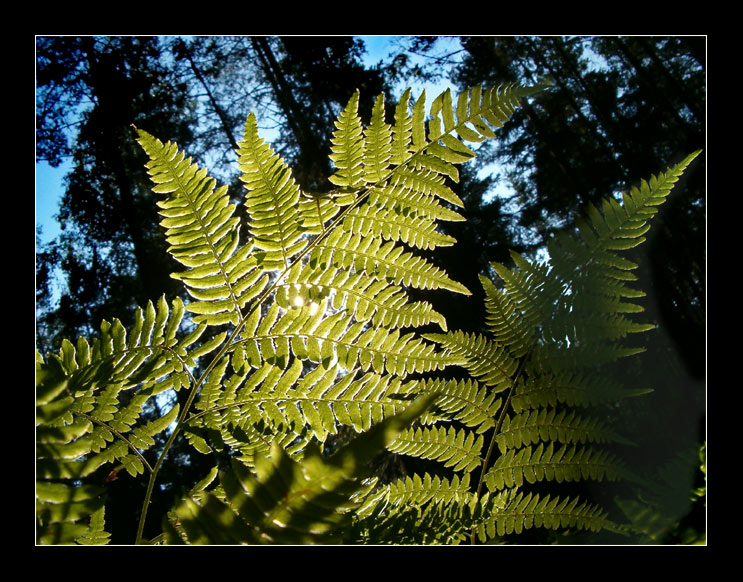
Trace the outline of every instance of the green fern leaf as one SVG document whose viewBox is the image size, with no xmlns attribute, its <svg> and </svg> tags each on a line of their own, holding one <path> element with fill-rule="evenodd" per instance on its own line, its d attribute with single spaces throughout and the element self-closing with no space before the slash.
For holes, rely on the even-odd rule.
<svg viewBox="0 0 743 582">
<path fill-rule="evenodd" d="M 365 133 L 364 169 L 365 181 L 372 184 L 383 182 L 388 178 L 390 171 L 390 162 L 392 154 L 392 129 L 385 121 L 384 95 L 380 94 L 377 98 L 373 108 L 371 122 Z"/>
<path fill-rule="evenodd" d="M 345 230 L 357 233 L 364 237 L 369 236 L 380 236 L 386 240 L 395 241 L 401 241 L 410 246 L 426 250 L 434 249 L 439 246 L 451 246 L 457 241 L 449 235 L 438 232 L 434 221 L 424 216 L 408 216 L 402 219 L 399 208 L 389 208 L 386 201 L 382 203 L 376 203 L 377 198 L 375 190 L 371 195 L 368 203 L 352 211 L 346 216 L 343 226 Z M 451 218 L 454 212 L 450 210 L 448 215 L 439 218 Z M 442 207 L 443 212 L 448 210 Z"/>
<path fill-rule="evenodd" d="M 178 340 L 175 333 L 184 312 L 182 301 L 176 299 L 170 307 L 162 297 L 156 308 L 152 303 L 135 312 L 134 323 L 129 333 L 119 321 L 101 323 L 101 334 L 90 343 L 83 337 L 75 344 L 65 341 L 58 354 L 52 354 L 46 362 L 39 356 L 37 371 L 37 508 L 41 528 L 39 534 L 40 543 L 105 543 L 108 538 L 103 528 L 103 494 L 77 499 L 96 488 L 53 483 L 49 480 L 82 480 L 92 475 L 107 463 L 120 463 L 115 472 L 122 468 L 135 476 L 150 468 L 141 453 L 154 445 L 154 436 L 164 431 L 175 420 L 177 409 L 145 425 L 135 426 L 148 399 L 164 390 L 177 389 L 191 381 L 183 377 L 185 348 L 183 340 Z M 60 487 L 66 489 L 67 501 L 51 496 Z M 122 406 L 119 396 L 128 391 L 126 405 Z"/>
<path fill-rule="evenodd" d="M 445 334 L 425 334 L 424 337 L 441 345 L 452 362 L 462 366 L 476 379 L 498 392 L 508 389 L 512 384 L 512 379 L 518 367 L 518 361 L 499 345 L 492 342 L 485 336 L 458 331 Z"/>
<path fill-rule="evenodd" d="M 75 540 L 79 545 L 107 545 L 110 540 L 111 535 L 104 530 L 105 526 L 105 508 L 102 507 L 92 513 L 87 531 Z"/>
<path fill-rule="evenodd" d="M 485 476 L 485 481 L 491 491 L 524 486 L 525 481 L 532 484 L 542 480 L 575 481 L 584 479 L 603 480 L 616 480 L 621 476 L 622 470 L 615 457 L 607 451 L 569 445 L 564 445 L 556 451 L 551 441 L 544 446 L 542 442 L 534 449 L 530 446 L 517 450 L 509 450 L 497 460 Z"/>
<path fill-rule="evenodd" d="M 359 93 L 357 89 L 350 99 L 336 123 L 337 128 L 333 135 L 330 158 L 338 169 L 329 179 L 333 184 L 348 190 L 354 190 L 363 187 L 365 183 L 365 170 L 364 166 L 365 146 L 362 124 L 358 112 Z M 374 155 L 384 157 L 383 128 L 377 118 L 376 128 L 372 131 L 375 141 L 376 139 Z M 380 169 L 380 162 L 378 158 L 376 169 L 373 163 L 369 165 L 369 176 Z"/>
<path fill-rule="evenodd" d="M 314 246 L 310 256 L 310 267 L 315 268 L 326 268 L 330 265 L 340 267 L 361 270 L 381 280 L 385 279 L 397 285 L 403 284 L 421 289 L 445 289 L 467 295 L 471 294 L 464 286 L 452 280 L 440 269 L 425 259 L 405 251 L 391 242 L 382 244 L 381 239 L 365 238 L 360 235 L 338 229 Z"/>
<path fill-rule="evenodd" d="M 453 427 L 447 430 L 443 427 L 435 428 L 419 428 L 409 429 L 397 438 L 389 447 L 390 451 L 426 459 L 438 460 L 446 467 L 451 467 L 456 471 L 469 472 L 480 466 L 482 460 L 480 454 L 483 443 L 483 437 L 464 430 L 457 430 Z"/>
<path fill-rule="evenodd" d="M 343 311 L 325 317 L 328 300 L 324 300 L 317 306 L 306 306 L 288 311 L 279 317 L 277 310 L 270 310 L 260 327 L 244 343 L 250 351 L 254 351 L 259 362 L 278 363 L 282 367 L 287 363 L 290 351 L 295 357 L 316 363 L 327 369 L 337 363 L 349 372 L 358 365 L 364 372 L 372 369 L 380 374 L 393 373 L 402 376 L 417 372 L 427 372 L 443 368 L 449 362 L 434 350 L 434 346 L 424 342 L 413 333 L 401 335 L 399 330 L 389 330 L 383 327 L 366 329 L 362 323 L 353 323 L 353 315 Z M 269 316 L 275 312 L 275 320 Z"/>
<path fill-rule="evenodd" d="M 239 218 L 234 215 L 235 206 L 230 204 L 226 186 L 215 190 L 215 182 L 180 152 L 174 144 L 165 144 L 139 129 L 139 142 L 150 158 L 147 166 L 154 185 L 153 192 L 169 195 L 165 200 L 158 201 L 171 255 L 189 270 L 172 276 L 183 281 L 189 294 L 196 300 L 187 305 L 188 310 L 196 314 L 195 322 L 217 325 L 229 322 L 237 324 L 241 317 L 240 310 L 248 301 L 259 294 L 269 279 L 257 268 L 256 261 L 249 258 L 253 243 L 240 247 Z"/>
<path fill-rule="evenodd" d="M 603 422 L 595 418 L 578 416 L 575 411 L 560 410 L 547 408 L 542 408 L 510 417 L 506 416 L 497 437 L 497 443 L 503 455 L 509 449 L 520 448 L 525 445 L 551 441 L 576 444 L 589 441 L 598 443 L 617 442 L 624 444 L 633 444 L 612 430 Z"/>
<path fill-rule="evenodd" d="M 330 297 L 330 306 L 334 311 L 343 309 L 352 314 L 357 322 L 370 322 L 388 328 L 419 327 L 433 322 L 445 329 L 446 323 L 442 315 L 436 312 L 428 302 L 410 302 L 403 288 L 368 276 L 364 272 L 354 273 L 348 270 L 335 268 L 313 269 L 297 263 L 284 277 L 284 282 L 277 287 L 277 304 L 286 310 L 299 307 L 316 305 L 319 311 L 321 301 L 326 297 Z"/>
<path fill-rule="evenodd" d="M 65 419 L 71 417 L 70 411 L 75 402 L 69 391 L 70 382 L 60 361 L 55 359 L 45 362 L 37 353 L 36 382 L 36 422 L 37 426 L 36 499 L 37 544 L 69 544 L 97 529 L 97 522 L 88 523 L 92 515 L 102 509 L 105 502 L 105 490 L 95 485 L 72 486 L 65 483 L 54 482 L 48 479 L 68 479 L 82 477 L 95 471 L 100 466 L 98 462 L 82 460 L 90 449 L 89 439 L 79 439 L 91 429 L 91 424 L 88 420 L 66 423 Z M 76 451 L 71 454 L 72 447 Z"/>
<path fill-rule="evenodd" d="M 402 412 L 376 425 L 327 459 L 323 459 L 318 450 L 310 447 L 300 462 L 293 460 L 274 443 L 269 456 L 260 456 L 253 472 L 233 460 L 232 470 L 220 476 L 220 491 L 198 493 L 180 501 L 172 511 L 170 526 L 166 530 L 169 542 L 243 544 L 280 543 L 329 543 L 343 540 L 343 528 L 350 523 L 352 512 L 362 501 L 353 495 L 364 487 L 363 480 L 367 472 L 364 466 L 430 405 L 433 397 L 416 401 Z"/>
<path fill-rule="evenodd" d="M 426 380 L 423 385 L 416 388 L 424 393 L 436 393 L 440 395 L 431 414 L 423 417 L 420 421 L 425 424 L 429 415 L 434 423 L 442 418 L 449 420 L 456 420 L 468 427 L 476 429 L 476 433 L 481 434 L 495 426 L 495 420 L 502 404 L 502 399 L 497 397 L 497 392 L 489 389 L 485 386 L 470 378 L 458 381 L 453 380 L 449 381 L 436 378 Z"/>
<path fill-rule="evenodd" d="M 545 373 L 533 378 L 518 381 L 511 403 L 515 412 L 546 407 L 555 407 L 562 403 L 572 407 L 587 407 L 610 403 L 615 404 L 626 398 L 640 396 L 648 393 L 653 390 L 639 388 L 631 389 L 626 388 L 610 378 L 602 376 L 564 372 L 560 374 Z"/>
<path fill-rule="evenodd" d="M 411 123 L 412 151 L 417 153 L 423 150 L 429 143 L 426 137 L 425 114 L 426 116 L 426 93 L 424 89 L 419 97 L 413 105 Z"/>
<path fill-rule="evenodd" d="M 284 163 L 259 136 L 256 117 L 251 113 L 246 123 L 243 141 L 239 145 L 239 167 L 242 172 L 240 179 L 244 183 L 247 190 L 245 201 L 246 210 L 249 216 L 249 228 L 257 249 L 264 251 L 254 254 L 264 270 L 288 268 L 293 257 L 303 250 L 307 243 L 299 217 L 300 190 L 292 177 L 289 169 Z"/>
<path fill-rule="evenodd" d="M 147 471 L 150 476 L 138 538 L 139 542 L 161 457 L 153 469 L 143 455 L 172 424 L 199 452 L 227 454 L 233 465 L 217 479 L 216 468 L 173 507 L 154 543 L 449 543 L 496 541 L 531 528 L 618 529 L 600 508 L 579 500 L 535 495 L 529 487 L 544 482 L 628 479 L 640 482 L 601 443 L 629 443 L 591 415 L 574 411 L 641 393 L 641 389 L 627 390 L 602 377 L 603 365 L 636 352 L 622 340 L 652 327 L 634 320 L 642 292 L 633 288 L 635 264 L 620 254 L 644 241 L 651 220 L 692 157 L 617 199 L 590 208 L 573 233 L 549 241 L 549 262 L 538 263 L 512 252 L 513 268 L 493 262 L 489 276 L 481 276 L 487 315 L 482 333 L 449 332 L 446 320 L 425 301 L 411 301 L 408 288 L 471 293 L 419 253 L 456 242 L 438 228 L 443 221 L 461 221 L 462 201 L 448 185 L 459 178 L 459 165 L 477 156 L 476 146 L 509 120 L 519 101 L 545 88 L 543 84 L 444 91 L 427 106 L 425 90 L 409 109 L 410 89 L 396 106 L 394 125 L 386 123 L 384 95 L 377 97 L 368 127 L 358 117 L 359 91 L 353 94 L 337 120 L 331 146 L 336 190 L 323 194 L 301 193 L 284 161 L 259 137 L 256 115 L 249 115 L 238 151 L 248 228 L 247 242 L 240 235 L 240 218 L 226 191 L 175 147 L 138 130 L 139 141 L 146 153 L 170 254 L 186 268 L 177 274 L 193 301 L 157 301 L 136 312 L 130 330 L 117 321 L 102 323 L 98 338 L 63 342 L 58 354 L 37 361 L 37 517 L 42 543 L 105 543 L 105 497 L 88 479 L 109 462 L 135 476 Z M 386 484 L 371 478 L 368 463 L 382 451 L 439 462 L 451 477 L 413 474 Z M 140 421 L 151 396 L 183 388 L 188 389 L 186 409 L 176 406 L 159 419 Z M 430 374 L 457 365 L 468 377 L 444 380 Z M 345 426 L 359 434 L 349 445 L 339 445 Z M 182 338 L 178 332 L 186 310 L 194 324 Z M 419 333 L 416 329 L 436 323 L 444 333 Z M 230 331 L 208 327 L 230 323 Z"/>
<path fill-rule="evenodd" d="M 450 503 L 454 501 L 468 498 L 470 485 L 469 472 L 460 479 L 456 474 L 451 480 L 425 473 L 422 478 L 417 473 L 410 477 L 404 477 L 388 485 L 384 494 L 384 499 L 393 505 L 399 507 L 409 505 L 424 505 L 430 502 Z"/>
<path fill-rule="evenodd" d="M 577 498 L 572 499 L 546 496 L 541 497 L 537 494 L 527 493 L 518 493 L 503 507 L 499 507 L 503 502 L 496 498 L 484 498 L 483 502 L 473 513 L 472 518 L 474 531 L 481 542 L 513 534 L 519 534 L 525 530 L 537 527 L 556 530 L 575 529 L 594 531 L 617 528 L 609 519 L 606 512 L 596 505 L 581 501 Z"/>
<path fill-rule="evenodd" d="M 410 87 L 403 94 L 395 109 L 395 123 L 392 129 L 392 140 L 391 163 L 401 166 L 407 162 L 411 155 L 412 131 L 412 118 L 409 113 L 409 106 L 411 94 Z"/>
</svg>

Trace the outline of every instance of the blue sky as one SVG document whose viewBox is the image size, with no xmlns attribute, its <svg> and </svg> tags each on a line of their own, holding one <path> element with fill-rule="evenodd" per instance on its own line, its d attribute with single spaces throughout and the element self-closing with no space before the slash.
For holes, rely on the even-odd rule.
<svg viewBox="0 0 743 582">
<path fill-rule="evenodd" d="M 41 242 L 47 242 L 55 237 L 60 232 L 58 223 L 53 216 L 58 212 L 59 202 L 64 190 L 63 179 L 69 170 L 69 165 L 65 164 L 57 168 L 53 168 L 44 162 L 36 162 L 36 225 L 42 228 Z"/>
</svg>

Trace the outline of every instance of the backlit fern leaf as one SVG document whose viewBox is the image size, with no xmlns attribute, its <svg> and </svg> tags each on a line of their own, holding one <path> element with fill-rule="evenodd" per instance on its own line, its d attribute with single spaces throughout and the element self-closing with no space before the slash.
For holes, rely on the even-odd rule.
<svg viewBox="0 0 743 582">
<path fill-rule="evenodd" d="M 434 497 L 423 505 L 411 504 L 402 505 L 390 511 L 389 504 L 381 503 L 375 506 L 370 514 L 358 520 L 351 527 L 351 542 L 356 543 L 377 545 L 392 544 L 415 545 L 455 545 L 465 542 L 468 538 L 468 532 L 473 520 L 468 519 L 467 505 L 456 498 L 439 501 Z"/>
<path fill-rule="evenodd" d="M 203 415 L 205 426 L 219 430 L 240 426 L 246 430 L 261 422 L 273 426 L 279 431 L 281 427 L 295 438 L 305 442 L 298 450 L 313 436 L 321 443 L 325 442 L 329 434 L 335 434 L 339 425 L 352 426 L 358 432 L 364 432 L 387 417 L 401 411 L 409 402 L 395 397 L 399 390 L 399 380 L 394 377 L 369 373 L 357 378 L 355 374 L 339 375 L 340 369 L 336 366 L 328 370 L 319 367 L 300 377 L 302 366 L 298 359 L 283 373 L 268 365 L 252 375 L 247 383 L 236 383 L 239 389 L 221 393 L 208 390 L 197 403 L 197 409 L 205 411 L 191 420 Z M 218 398 L 209 396 L 216 393 Z"/>
<path fill-rule="evenodd" d="M 511 494 L 545 480 L 559 483 L 584 480 L 612 481 L 617 479 L 644 482 L 625 467 L 616 455 L 600 445 L 607 442 L 631 444 L 592 416 L 579 416 L 572 408 L 579 407 L 588 409 L 647 392 L 642 388 L 625 389 L 606 374 L 606 365 L 638 352 L 638 347 L 626 346 L 622 342 L 628 335 L 647 331 L 655 326 L 635 322 L 631 316 L 643 310 L 628 300 L 643 294 L 629 287 L 636 265 L 618 254 L 642 242 L 651 218 L 695 153 L 659 177 L 651 179 L 624 196 L 623 205 L 612 199 L 604 203 L 602 213 L 589 208 L 589 222 L 578 223 L 577 233 L 558 235 L 549 245 L 549 262 L 537 263 L 512 252 L 514 268 L 491 264 L 497 283 L 481 275 L 484 290 L 488 336 L 458 332 L 424 335 L 439 344 L 454 361 L 495 393 L 507 389 L 507 401 L 515 416 L 508 408 L 500 412 L 490 449 L 496 444 L 500 455 L 483 457 L 481 483 L 493 493 Z M 521 531 L 531 526 L 621 529 L 598 513 L 576 499 L 565 507 L 520 494 L 509 506 L 514 512 L 480 506 L 473 527 L 481 541 Z M 553 507 L 568 512 L 566 518 L 535 518 L 541 510 Z M 441 106 L 446 111 L 450 102 L 442 97 Z M 451 116 L 443 127 L 452 127 Z"/>
<path fill-rule="evenodd" d="M 470 428 L 474 428 L 477 433 L 482 433 L 494 427 L 496 418 L 502 404 L 502 399 L 498 397 L 497 393 L 476 381 L 470 378 L 458 381 L 454 380 L 447 381 L 439 378 L 426 380 L 424 385 L 418 388 L 425 393 L 435 393 L 439 394 L 432 412 L 422 417 L 421 422 L 426 424 L 429 417 L 432 423 L 442 419 L 449 420 L 455 420 Z"/>
<path fill-rule="evenodd" d="M 380 94 L 377 98 L 373 108 L 371 121 L 365 133 L 364 168 L 364 178 L 367 183 L 376 184 L 386 180 L 390 172 L 390 162 L 392 154 L 392 129 L 385 121 L 384 95 Z"/>
<path fill-rule="evenodd" d="M 473 377 L 498 392 L 508 389 L 512 384 L 512 378 L 518 366 L 518 361 L 498 344 L 493 342 L 483 335 L 465 333 L 459 331 L 446 334 L 426 334 L 425 337 L 440 344 L 447 352 L 454 362 L 466 368 Z"/>
<path fill-rule="evenodd" d="M 485 475 L 485 481 L 492 492 L 508 488 L 520 488 L 526 483 L 532 484 L 545 480 L 554 480 L 560 483 L 564 481 L 574 481 L 590 479 L 597 480 L 615 480 L 622 475 L 623 469 L 614 456 L 605 450 L 574 446 L 565 444 L 555 451 L 553 442 L 549 441 L 546 445 L 542 442 L 535 448 L 529 446 L 519 449 L 510 449 L 500 456 Z"/>
<path fill-rule="evenodd" d="M 291 259 L 308 244 L 300 224 L 299 213 L 300 190 L 291 175 L 291 171 L 282 160 L 259 136 L 256 117 L 251 113 L 246 123 L 243 140 L 239 145 L 239 167 L 242 172 L 240 179 L 244 183 L 247 190 L 245 205 L 249 218 L 249 230 L 259 251 L 254 255 L 264 270 L 289 268 Z"/>
<path fill-rule="evenodd" d="M 317 304 L 291 309 L 280 315 L 278 304 L 273 304 L 261 322 L 256 315 L 248 320 L 241 340 L 235 345 L 235 349 L 244 352 L 243 359 L 253 367 L 259 367 L 264 361 L 283 368 L 288 365 L 291 356 L 320 365 L 326 370 L 336 363 L 346 370 L 351 371 L 358 367 L 364 371 L 373 370 L 379 374 L 388 373 L 404 376 L 416 372 L 420 373 L 441 369 L 450 362 L 435 351 L 433 345 L 423 341 L 413 333 L 402 334 L 399 329 L 388 329 L 384 327 L 369 327 L 354 320 L 354 315 L 342 310 L 327 316 L 327 298 Z"/>
<path fill-rule="evenodd" d="M 365 271 L 367 275 L 386 280 L 398 285 L 402 284 L 421 289 L 445 289 L 467 295 L 471 294 L 464 286 L 450 279 L 445 272 L 422 257 L 406 251 L 401 247 L 395 246 L 393 242 L 384 243 L 381 238 L 365 237 L 359 234 L 338 229 L 313 247 L 310 257 L 311 268 L 325 268 L 332 266 Z"/>
<path fill-rule="evenodd" d="M 468 497 L 470 488 L 470 476 L 467 472 L 461 480 L 457 474 L 451 480 L 437 476 L 431 476 L 428 472 L 421 477 L 417 474 L 399 479 L 386 487 L 385 498 L 388 502 L 396 506 L 415 505 L 423 505 L 433 499 L 443 502 L 449 502 L 456 499 Z"/>
<path fill-rule="evenodd" d="M 156 309 L 151 302 L 145 310 L 137 310 L 129 335 L 120 321 L 102 322 L 100 335 L 90 343 L 83 337 L 75 345 L 65 340 L 58 354 L 53 354 L 45 361 L 39 356 L 37 360 L 37 402 L 36 455 L 38 539 L 40 543 L 106 543 L 108 536 L 104 529 L 104 489 L 87 480 L 107 463 L 119 463 L 114 472 L 124 469 L 134 477 L 150 468 L 142 454 L 155 444 L 154 437 L 167 429 L 175 419 L 179 410 L 177 405 L 159 419 L 137 425 L 146 403 L 154 394 L 191 384 L 183 356 L 190 338 L 177 339 L 176 332 L 184 311 L 182 303 L 177 299 L 171 307 L 161 298 Z M 70 483 L 78 481 L 84 484 L 75 486 Z"/>
<path fill-rule="evenodd" d="M 411 95 L 411 89 L 407 88 L 403 93 L 395 109 L 395 123 L 392 130 L 391 163 L 401 167 L 407 162 L 411 155 L 412 131 L 412 118 L 409 110 Z"/>
<path fill-rule="evenodd" d="M 241 246 L 239 218 L 234 216 L 235 204 L 230 204 L 226 187 L 215 188 L 216 182 L 181 153 L 175 144 L 165 143 L 138 129 L 139 142 L 150 158 L 147 167 L 154 183 L 153 192 L 168 195 L 165 200 L 158 201 L 162 218 L 161 224 L 165 229 L 171 255 L 189 270 L 172 276 L 183 281 L 187 290 L 195 300 L 187 304 L 187 309 L 196 315 L 194 321 L 212 325 L 230 322 L 236 325 L 241 318 L 240 309 L 263 289 L 269 279 L 257 267 L 255 257 L 251 255 L 253 242 Z"/>
<path fill-rule="evenodd" d="M 359 92 L 356 91 L 335 123 L 337 128 L 333 135 L 330 157 L 338 170 L 329 178 L 332 183 L 346 190 L 351 190 L 363 187 L 365 182 L 365 170 L 364 166 L 365 146 L 362 123 L 358 113 Z M 379 157 L 376 161 L 376 169 L 374 163 L 367 164 L 371 175 L 379 171 Z M 372 155 L 372 159 L 382 154 L 379 149 L 382 143 L 377 143 L 377 147 Z M 375 131 L 374 136 L 381 142 L 379 132 Z"/>
<path fill-rule="evenodd" d="M 433 322 L 445 329 L 446 323 L 443 317 L 433 309 L 429 302 L 411 302 L 402 287 L 367 276 L 365 272 L 353 272 L 349 270 L 336 268 L 315 269 L 307 268 L 303 265 L 297 265 L 286 274 L 283 282 L 277 288 L 277 301 L 280 307 L 287 309 L 308 305 L 317 304 L 326 297 L 330 297 L 330 307 L 334 310 L 346 309 L 359 322 L 371 321 L 374 325 L 388 328 L 419 327 Z"/>
<path fill-rule="evenodd" d="M 497 442 L 503 455 L 509 449 L 520 448 L 525 445 L 536 444 L 542 441 L 550 441 L 576 444 L 588 441 L 600 443 L 613 442 L 630 443 L 625 439 L 618 435 L 603 422 L 596 418 L 578 416 L 575 411 L 559 410 L 555 408 L 543 408 L 512 416 L 506 416 L 497 437 Z"/>
<path fill-rule="evenodd" d="M 252 471 L 238 462 L 233 462 L 232 471 L 221 474 L 219 488 L 190 495 L 177 503 L 165 525 L 165 534 L 169 542 L 242 544 L 289 543 L 330 543 L 343 541 L 343 526 L 351 522 L 354 510 L 363 502 L 363 496 L 355 495 L 364 488 L 368 470 L 364 466 L 430 405 L 432 398 L 428 397 L 413 402 L 401 412 L 380 422 L 331 456 L 323 459 L 318 449 L 310 446 L 301 460 L 293 460 L 277 445 L 273 445 L 269 455 L 259 455 Z"/>
<path fill-rule="evenodd" d="M 422 428 L 410 429 L 401 434 L 388 448 L 393 452 L 439 461 L 446 467 L 451 467 L 456 471 L 470 472 L 481 464 L 480 452 L 483 445 L 483 436 L 464 430 L 457 430 L 453 427 L 447 429 L 442 426 L 437 428 Z"/>
<path fill-rule="evenodd" d="M 400 241 L 410 246 L 426 250 L 434 249 L 439 246 L 452 246 L 456 241 L 450 236 L 437 231 L 435 222 L 424 216 L 409 216 L 401 219 L 400 212 L 395 208 L 388 208 L 385 203 L 374 204 L 376 190 L 370 197 L 369 203 L 349 213 L 345 219 L 344 226 L 345 230 L 358 233 L 363 236 L 376 235 L 391 241 Z"/>
<path fill-rule="evenodd" d="M 573 330 L 580 330 L 586 335 L 570 335 L 570 341 L 575 347 L 576 367 L 602 359 L 590 355 L 587 350 L 580 354 L 580 346 L 586 344 L 586 338 L 604 338 L 592 341 L 594 350 L 601 346 L 606 352 L 605 361 L 632 354 L 632 350 L 617 349 L 616 356 L 612 355 L 612 346 L 617 346 L 617 340 L 633 333 L 638 333 L 652 329 L 652 325 L 634 323 L 626 314 L 641 312 L 641 307 L 625 301 L 645 294 L 628 286 L 626 282 L 636 279 L 631 272 L 637 266 L 618 254 L 644 242 L 644 235 L 650 227 L 649 221 L 658 213 L 658 206 L 664 202 L 679 177 L 699 152 L 695 152 L 664 173 L 643 182 L 623 195 L 622 204 L 614 199 L 604 200 L 601 213 L 594 207 L 589 207 L 589 221 L 578 221 L 577 235 L 563 234 L 557 235 L 548 246 L 554 273 L 569 286 L 569 300 L 554 319 L 556 326 L 553 337 L 567 335 L 567 322 L 571 321 Z"/>
<path fill-rule="evenodd" d="M 563 498 L 546 495 L 541 498 L 539 494 L 521 492 L 514 496 L 505 507 L 498 507 L 502 501 L 486 497 L 471 515 L 472 528 L 481 542 L 521 533 L 526 529 L 541 528 L 556 530 L 579 530 L 600 531 L 605 529 L 618 530 L 619 528 L 608 519 L 608 514 L 596 504 L 591 504 L 576 498 Z"/>
</svg>

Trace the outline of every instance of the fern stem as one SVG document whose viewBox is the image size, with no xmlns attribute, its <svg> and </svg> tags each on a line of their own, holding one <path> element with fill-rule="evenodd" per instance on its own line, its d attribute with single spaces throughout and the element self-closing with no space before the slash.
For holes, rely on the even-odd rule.
<svg viewBox="0 0 743 582">
<path fill-rule="evenodd" d="M 518 379 L 523 371 L 528 356 L 528 352 L 522 358 L 519 364 L 519 367 L 515 375 L 507 397 L 494 428 L 487 452 L 482 462 L 478 485 L 475 494 L 475 498 L 479 500 L 485 480 L 486 471 L 496 443 L 499 434 L 512 398 Z M 473 528 L 470 534 L 471 543 L 473 546 L 476 542 L 476 534 Z"/>
<path fill-rule="evenodd" d="M 186 417 L 195 397 L 204 381 L 214 368 L 219 360 L 223 357 L 242 328 L 244 319 L 235 329 L 216 355 L 210 362 L 203 373 L 195 383 L 181 412 L 175 427 L 165 444 L 161 453 L 151 473 L 146 492 L 141 512 L 135 544 L 141 544 L 143 531 L 148 509 L 157 475 L 168 452 L 180 431 L 182 427 L 187 421 Z"/>
</svg>

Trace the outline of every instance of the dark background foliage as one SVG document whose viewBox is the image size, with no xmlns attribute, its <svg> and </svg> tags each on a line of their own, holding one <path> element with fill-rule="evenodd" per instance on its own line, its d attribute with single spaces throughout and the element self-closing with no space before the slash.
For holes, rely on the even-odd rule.
<svg viewBox="0 0 743 582">
<path fill-rule="evenodd" d="M 508 249 L 541 258 L 547 241 L 554 231 L 569 227 L 586 208 L 651 176 L 706 145 L 706 37 L 474 37 L 445 41 L 439 37 L 397 37 L 392 45 L 396 54 L 372 67 L 364 63 L 364 41 L 351 37 L 38 37 L 36 60 L 37 106 L 37 158 L 55 166 L 69 162 L 57 217 L 62 233 L 36 247 L 37 348 L 43 353 L 58 349 L 60 339 L 92 334 L 101 320 L 118 317 L 126 326 L 135 308 L 164 294 L 170 301 L 183 290 L 168 274 L 177 270 L 167 253 L 144 165 L 145 158 L 135 142 L 132 123 L 163 140 L 175 141 L 241 198 L 233 154 L 249 110 L 255 111 L 273 146 L 289 162 L 302 189 L 316 192 L 330 189 L 329 145 L 335 118 L 356 88 L 361 90 L 360 114 L 368 121 L 375 96 L 384 91 L 390 115 L 394 109 L 396 87 L 412 85 L 416 96 L 421 82 L 441 81 L 458 90 L 475 84 L 532 83 L 549 76 L 554 87 L 524 104 L 494 140 L 478 150 L 478 159 L 463 169 L 460 184 L 452 185 L 465 202 L 467 222 L 445 226 L 459 243 L 432 256 L 455 279 L 473 291 L 474 298 L 426 296 L 457 330 L 482 331 L 483 314 L 478 273 L 486 273 L 490 261 L 509 263 Z M 630 454 L 635 464 L 650 473 L 674 458 L 696 451 L 706 435 L 706 161 L 703 152 L 656 218 L 649 240 L 635 255 L 647 318 L 660 328 L 640 340 L 648 350 L 631 364 L 616 370 L 621 379 L 655 389 L 651 396 L 631 402 L 620 414 L 621 431 L 640 444 Z M 204 473 L 204 459 L 184 448 L 172 451 L 172 461 L 163 467 L 162 490 L 151 510 L 153 529 L 175 497 Z M 108 486 L 121 502 L 106 515 L 114 543 L 132 540 L 144 484 L 125 475 Z M 681 502 L 674 517 L 679 525 L 653 541 L 681 541 L 684 526 L 698 532 L 705 529 L 704 506 Z M 700 483 L 694 460 L 684 465 L 682 496 Z"/>
</svg>

